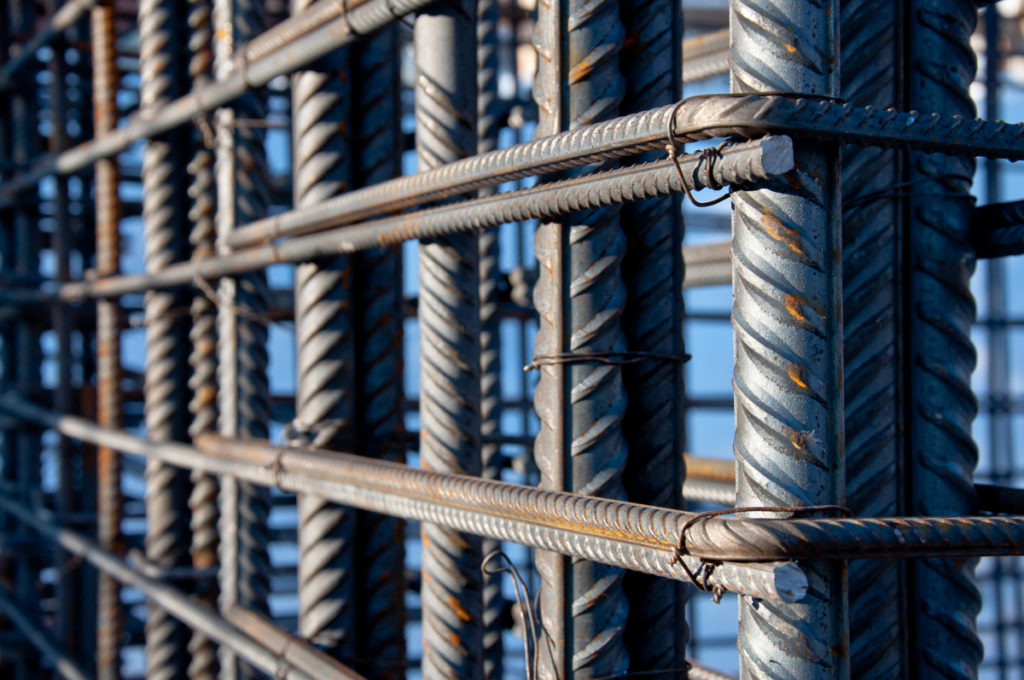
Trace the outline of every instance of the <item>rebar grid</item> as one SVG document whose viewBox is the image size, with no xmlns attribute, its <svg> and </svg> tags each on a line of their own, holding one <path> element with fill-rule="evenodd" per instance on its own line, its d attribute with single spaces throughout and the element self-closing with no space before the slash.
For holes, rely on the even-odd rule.
<svg viewBox="0 0 1024 680">
<path fill-rule="evenodd" d="M 1011 403 L 1000 266 L 989 269 L 991 428 L 996 486 L 972 484 L 969 279 L 975 246 L 985 258 L 1020 252 L 1017 204 L 975 210 L 966 195 L 975 156 L 1024 158 L 1024 126 L 967 118 L 975 5 L 947 0 L 733 0 L 731 12 L 687 12 L 656 1 L 429 4 L 424 0 L 264 3 L 218 0 L 14 1 L 3 10 L 0 127 L 2 461 L 1 605 L 14 627 L 0 634 L 0 673 L 21 677 L 98 675 L 164 677 L 398 677 L 418 666 L 426 677 L 510 677 L 536 666 L 541 678 L 643 673 L 727 678 L 686 658 L 685 582 L 741 596 L 740 674 L 746 677 L 977 677 L 980 656 L 970 569 L 976 555 L 1019 555 L 1024 541 L 1019 490 L 1008 489 L 1011 447 L 995 401 Z M 737 473 L 729 476 L 697 457 L 684 481 L 684 408 L 726 405 L 727 399 L 686 394 L 683 323 L 717 314 L 684 315 L 683 291 L 730 283 L 736 300 Z M 730 242 L 683 246 L 682 196 L 725 185 L 732 194 L 736 226 Z M 513 578 L 480 573 L 481 556 L 504 547 L 540 610 L 503 601 Z M 680 85 L 722 75 L 728 51 L 740 94 L 680 98 Z M 785 506 L 724 518 L 680 511 L 683 502 Z M 989 667 L 1006 677 L 1013 665 L 1002 612 Z M 405 544 L 420 553 L 404 521 L 423 522 L 423 577 L 405 568 Z M 401 265 L 401 244 L 420 238 L 418 295 Z M 856 518 L 820 516 L 804 516 L 797 505 L 845 502 Z M 536 16 L 539 69 L 530 103 L 528 40 Z M 293 356 L 267 328 L 295 320 Z M 145 274 L 133 259 L 137 214 L 145 235 Z M 733 33 L 682 34 L 731 17 Z M 299 495 L 297 526 L 280 526 L 291 502 L 280 491 Z M 991 571 L 995 583 L 1020 580 L 1008 560 Z M 296 363 L 297 382 L 280 393 L 280 367 Z M 522 245 L 538 220 L 536 269 Z M 987 85 L 995 98 L 999 57 L 990 51 Z M 532 359 L 527 346 L 532 334 L 531 288 L 540 324 Z M 538 573 L 508 544 L 537 550 Z M 536 478 L 535 455 L 545 490 L 501 481 Z M 683 144 L 707 139 L 720 148 L 687 152 Z M 419 171 L 399 177 L 414 145 Z M 417 11 L 415 41 L 399 19 Z M 54 541 L 55 551 L 32 544 L 33 533 Z M 706 344 L 698 335 L 691 351 L 703 363 Z M 984 38 L 995 45 L 999 22 L 992 18 Z M 294 300 L 279 281 L 293 270 Z"/>
</svg>

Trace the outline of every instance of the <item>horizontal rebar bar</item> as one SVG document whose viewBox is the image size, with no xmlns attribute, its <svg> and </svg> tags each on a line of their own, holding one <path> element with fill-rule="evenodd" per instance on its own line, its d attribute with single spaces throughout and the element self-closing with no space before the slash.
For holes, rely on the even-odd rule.
<svg viewBox="0 0 1024 680">
<path fill-rule="evenodd" d="M 1024 253 L 1024 200 L 1004 203 L 998 203 L 981 206 L 974 211 L 970 227 L 971 242 L 979 258 L 989 258 L 1009 256 Z"/>
<path fill-rule="evenodd" d="M 66 680 L 90 680 L 90 676 L 76 661 L 65 654 L 30 618 L 13 600 L 7 588 L 0 587 L 0 613 L 11 621 L 31 644 L 46 658 L 52 663 L 55 671 Z"/>
<path fill-rule="evenodd" d="M 7 290 L 0 294 L 0 301 L 26 303 L 51 301 L 54 294 L 66 301 L 115 296 L 241 274 L 282 262 L 300 262 L 423 238 L 492 227 L 503 223 L 559 215 L 574 211 L 665 195 L 683 190 L 683 176 L 691 189 L 730 184 L 746 184 L 788 172 L 792 167 L 792 144 L 788 137 L 772 136 L 751 142 L 740 143 L 724 150 L 720 158 L 710 161 L 701 153 L 680 158 L 681 175 L 670 161 L 658 161 L 546 184 L 535 187 L 446 205 L 288 240 L 277 245 L 269 244 L 214 257 L 173 264 L 156 273 L 112 277 L 61 285 L 56 292 Z"/>
<path fill-rule="evenodd" d="M 245 633 L 265 646 L 284 662 L 310 676 L 319 679 L 331 678 L 339 680 L 365 680 L 362 676 L 322 651 L 312 646 L 304 640 L 279 629 L 274 623 L 258 613 L 235 604 L 225 612 L 225 618 Z"/>
<path fill-rule="evenodd" d="M 44 538 L 57 544 L 66 551 L 81 558 L 126 586 L 135 588 L 178 619 L 231 649 L 258 668 L 274 677 L 285 677 L 297 680 L 312 680 L 311 676 L 304 674 L 284 663 L 276 655 L 248 636 L 211 608 L 194 600 L 183 592 L 162 582 L 150 578 L 113 553 L 102 548 L 84 535 L 56 525 L 40 517 L 39 511 L 25 506 L 6 495 L 0 495 L 0 511 L 9 513 L 36 531 Z"/>
<path fill-rule="evenodd" d="M 379 513 L 451 527 L 458 530 L 684 581 L 701 567 L 700 557 L 684 557 L 685 567 L 677 561 L 676 548 L 681 527 L 693 514 L 528 487 L 458 475 L 432 472 L 344 453 L 288 448 L 257 440 L 241 442 L 205 434 L 199 439 L 200 449 L 185 444 L 152 442 L 120 430 L 106 429 L 80 417 L 59 415 L 13 396 L 0 399 L 0 410 L 57 431 L 69 437 L 160 460 L 168 464 L 228 476 L 296 493 L 312 493 L 336 502 Z M 791 561 L 767 562 L 756 565 L 721 564 L 706 576 L 707 585 L 768 600 L 799 601 L 809 587 L 801 568 Z"/>
<path fill-rule="evenodd" d="M 520 178 L 558 171 L 663 148 L 671 130 L 675 144 L 721 137 L 755 138 L 770 132 L 858 144 L 972 154 L 1019 159 L 1024 158 L 1024 126 L 932 114 L 904 113 L 886 109 L 853 106 L 822 99 L 805 99 L 774 95 L 708 95 L 684 99 L 676 104 L 629 115 L 526 142 L 451 163 L 429 171 L 353 191 L 310 208 L 294 210 L 238 227 L 227 242 L 233 248 L 262 244 L 281 237 L 305 234 Z"/>
</svg>

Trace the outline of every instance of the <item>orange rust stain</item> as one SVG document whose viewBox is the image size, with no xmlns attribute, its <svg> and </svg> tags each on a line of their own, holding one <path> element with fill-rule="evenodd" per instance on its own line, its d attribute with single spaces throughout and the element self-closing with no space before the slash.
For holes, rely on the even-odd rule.
<svg viewBox="0 0 1024 680">
<path fill-rule="evenodd" d="M 802 254 L 799 235 L 795 230 L 785 227 L 778 218 L 766 211 L 761 218 L 761 222 L 764 229 L 774 240 L 783 242 L 795 253 Z"/>
<path fill-rule="evenodd" d="M 791 44 L 787 44 L 786 47 L 786 51 L 791 54 L 796 52 L 797 48 L 795 46 Z"/>
<path fill-rule="evenodd" d="M 799 298 L 791 294 L 787 294 L 785 297 L 785 306 L 792 316 L 799 321 L 805 321 L 806 317 L 802 312 L 802 303 Z"/>
<path fill-rule="evenodd" d="M 461 637 L 453 632 L 449 634 L 450 643 L 454 646 L 458 647 L 461 646 Z"/>
<path fill-rule="evenodd" d="M 799 450 L 803 450 L 806 445 L 806 440 L 802 432 L 793 430 L 790 434 L 791 442 L 795 448 Z"/>
<path fill-rule="evenodd" d="M 788 374 L 791 380 L 802 388 L 806 388 L 807 387 L 805 370 L 801 367 L 797 366 L 791 366 L 788 370 Z"/>
<path fill-rule="evenodd" d="M 453 596 L 450 596 L 448 600 L 449 605 L 461 621 L 465 622 L 469 622 L 471 619 L 469 612 L 464 608 L 459 600 Z"/>
</svg>

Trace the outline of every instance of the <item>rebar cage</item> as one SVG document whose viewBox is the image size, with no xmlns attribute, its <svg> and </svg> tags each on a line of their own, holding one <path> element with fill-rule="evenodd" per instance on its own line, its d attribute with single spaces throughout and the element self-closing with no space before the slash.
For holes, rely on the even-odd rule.
<svg viewBox="0 0 1024 680">
<path fill-rule="evenodd" d="M 1010 358 L 1018 333 L 1009 256 L 1024 252 L 1022 203 L 1000 203 L 1014 188 L 1011 162 L 1024 158 L 1024 125 L 1015 123 L 1012 68 L 1024 50 L 1019 7 L 962 0 L 291 0 L 8 0 L 0 14 L 0 616 L 0 676 L 18 678 L 631 678 L 1024 678 L 1020 556 L 1024 551 L 1024 492 L 1014 451 L 1020 383 Z M 738 610 L 738 629 L 704 622 Z M 978 173 L 985 206 L 970 192 Z"/>
</svg>

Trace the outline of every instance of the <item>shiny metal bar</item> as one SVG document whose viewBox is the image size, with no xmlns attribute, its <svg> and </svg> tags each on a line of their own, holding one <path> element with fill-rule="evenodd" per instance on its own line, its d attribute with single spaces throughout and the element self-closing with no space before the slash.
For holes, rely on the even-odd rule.
<svg viewBox="0 0 1024 680">
<path fill-rule="evenodd" d="M 841 505 L 845 502 L 842 311 L 839 154 L 837 144 L 795 144 L 796 169 L 785 179 L 757 191 L 733 192 L 733 297 L 735 429 L 734 449 L 737 465 L 737 504 L 741 506 L 798 506 Z M 838 50 L 839 0 L 730 0 L 731 78 L 733 92 L 780 91 L 835 96 L 839 94 Z M 749 598 L 740 598 L 739 630 L 740 678 L 754 680 L 760 678 L 845 679 L 850 677 L 845 563 L 833 562 L 807 566 L 812 587 L 807 599 L 799 604 L 766 607 Z"/>
</svg>

